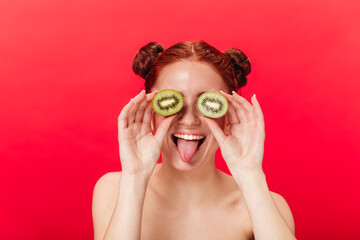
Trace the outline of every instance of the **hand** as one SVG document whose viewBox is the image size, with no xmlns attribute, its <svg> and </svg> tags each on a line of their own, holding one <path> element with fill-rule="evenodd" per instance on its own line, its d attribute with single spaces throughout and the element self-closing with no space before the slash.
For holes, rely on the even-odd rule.
<svg viewBox="0 0 360 240">
<path fill-rule="evenodd" d="M 251 99 L 253 106 L 244 98 L 239 95 L 235 92 L 231 95 L 221 91 L 219 92 L 225 96 L 229 103 L 227 115 L 230 126 L 230 131 L 229 135 L 225 135 L 223 131 L 215 121 L 209 118 L 205 117 L 204 118 L 218 143 L 220 147 L 223 157 L 229 168 L 230 172 L 241 170 L 262 170 L 262 165 L 264 150 L 265 131 L 264 120 L 261 108 L 257 100 L 255 94 Z"/>
<path fill-rule="evenodd" d="M 118 118 L 118 136 L 120 155 L 122 170 L 124 172 L 132 174 L 144 173 L 150 176 L 160 156 L 160 151 L 162 143 L 174 116 L 166 117 L 161 123 L 155 135 L 152 134 L 151 125 L 151 118 L 153 113 L 152 102 L 151 104 L 152 99 L 156 93 L 156 91 L 148 94 L 143 90 L 123 108 Z"/>
</svg>

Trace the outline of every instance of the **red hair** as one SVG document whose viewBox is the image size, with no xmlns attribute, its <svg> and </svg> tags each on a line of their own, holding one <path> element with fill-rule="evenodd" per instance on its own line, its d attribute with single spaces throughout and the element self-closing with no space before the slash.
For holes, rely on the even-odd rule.
<svg viewBox="0 0 360 240">
<path fill-rule="evenodd" d="M 190 42 L 186 41 L 178 43 L 165 50 L 161 44 L 156 42 L 150 42 L 138 51 L 133 61 L 132 67 L 134 72 L 145 79 L 145 89 L 148 94 L 151 88 L 153 87 L 159 74 L 163 67 L 172 63 L 183 60 L 192 61 L 200 61 L 208 63 L 213 66 L 222 77 L 230 92 L 235 91 L 246 85 L 247 81 L 246 76 L 250 73 L 251 69 L 250 61 L 244 53 L 237 49 L 233 48 L 228 49 L 223 53 L 201 40 Z"/>
</svg>

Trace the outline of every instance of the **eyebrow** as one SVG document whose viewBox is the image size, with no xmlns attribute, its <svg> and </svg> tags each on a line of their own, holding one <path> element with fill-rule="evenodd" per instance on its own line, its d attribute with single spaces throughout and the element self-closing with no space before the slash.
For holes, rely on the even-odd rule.
<svg viewBox="0 0 360 240">
<path fill-rule="evenodd" d="M 201 92 L 197 94 L 197 98 L 198 97 L 202 94 L 206 92 Z M 178 91 L 183 97 L 184 95 L 184 93 L 180 91 Z"/>
</svg>

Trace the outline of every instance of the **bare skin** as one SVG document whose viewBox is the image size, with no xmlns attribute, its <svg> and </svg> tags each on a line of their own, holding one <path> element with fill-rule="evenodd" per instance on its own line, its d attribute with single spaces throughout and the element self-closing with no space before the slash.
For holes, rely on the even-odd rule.
<svg viewBox="0 0 360 240">
<path fill-rule="evenodd" d="M 294 221 L 288 205 L 280 195 L 269 191 L 261 168 L 262 164 L 264 133 L 263 117 L 257 99 L 252 99 L 254 107 L 244 99 L 236 94 L 226 94 L 226 86 L 219 74 L 206 63 L 181 61 L 164 67 L 152 90 L 160 90 L 169 88 L 178 90 L 184 97 L 184 107 L 177 115 L 165 118 L 153 113 L 150 104 L 155 92 L 148 94 L 140 93 L 125 107 L 119 117 L 119 138 L 122 172 L 105 174 L 97 183 L 94 190 L 93 205 L 93 216 L 95 239 L 254 239 L 294 239 Z M 195 104 L 198 97 L 202 92 L 220 90 L 229 102 L 229 110 L 227 116 L 216 120 L 204 118 L 198 111 Z M 177 131 L 197 132 L 206 137 L 205 141 L 188 163 L 182 160 L 171 137 Z M 216 169 L 214 162 L 214 153 L 220 146 L 223 156 L 233 176 L 228 175 Z M 155 164 L 162 152 L 163 164 Z M 155 134 L 151 134 L 151 127 Z"/>
<path fill-rule="evenodd" d="M 187 197 L 173 201 L 169 200 L 169 196 L 160 193 L 156 183 L 160 179 L 156 179 L 162 164 L 158 163 L 149 182 L 146 193 L 142 218 L 141 235 L 141 239 L 234 239 L 253 239 L 251 222 L 245 205 L 238 187 L 232 177 L 218 170 L 219 178 L 218 183 L 221 188 L 215 187 L 218 192 L 217 198 L 209 198 L 198 205 L 188 206 L 184 204 L 190 201 Z M 119 188 L 120 172 L 108 173 L 107 177 L 114 194 L 111 204 L 107 205 L 107 212 L 112 212 L 116 203 L 116 192 Z"/>
</svg>

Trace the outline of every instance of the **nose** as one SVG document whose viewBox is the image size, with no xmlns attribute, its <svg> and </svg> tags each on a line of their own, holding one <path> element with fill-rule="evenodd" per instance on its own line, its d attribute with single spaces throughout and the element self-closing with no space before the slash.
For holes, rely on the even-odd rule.
<svg viewBox="0 0 360 240">
<path fill-rule="evenodd" d="M 183 107 L 178 114 L 179 118 L 178 122 L 181 124 L 189 126 L 200 125 L 201 123 L 200 117 L 200 113 L 197 108 L 196 105 L 197 104 L 185 103 L 185 101 Z"/>
</svg>

